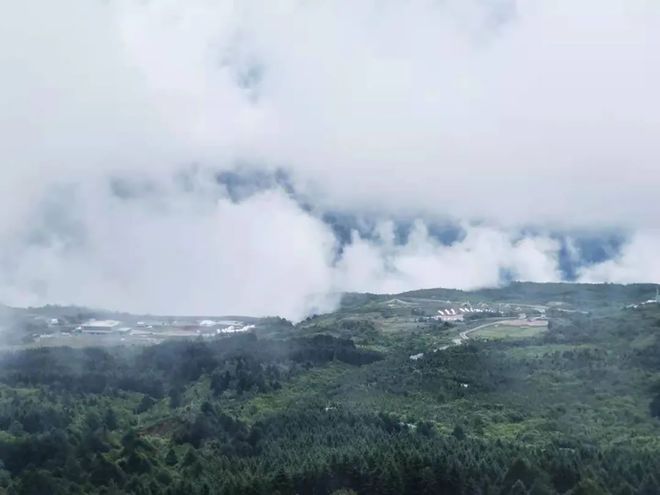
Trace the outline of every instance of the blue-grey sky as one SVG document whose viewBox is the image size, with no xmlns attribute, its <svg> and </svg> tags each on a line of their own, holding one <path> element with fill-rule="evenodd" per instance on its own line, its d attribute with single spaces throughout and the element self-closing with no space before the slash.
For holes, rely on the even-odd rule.
<svg viewBox="0 0 660 495">
<path fill-rule="evenodd" d="M 83 0 L 0 2 L 0 265 L 0 300 L 11 304 L 72 303 L 151 312 L 280 314 L 294 318 L 332 307 L 339 291 L 392 292 L 434 286 L 469 288 L 498 285 L 509 279 L 552 281 L 660 282 L 660 212 L 657 199 L 660 181 L 660 3 L 646 0 L 472 0 L 364 1 Z"/>
</svg>

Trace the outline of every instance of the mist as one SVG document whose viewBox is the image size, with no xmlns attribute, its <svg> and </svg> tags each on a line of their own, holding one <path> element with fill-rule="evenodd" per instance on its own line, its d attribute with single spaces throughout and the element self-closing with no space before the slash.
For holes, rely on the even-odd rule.
<svg viewBox="0 0 660 495">
<path fill-rule="evenodd" d="M 0 159 L 0 302 L 18 306 L 59 303 L 168 314 L 277 314 L 294 319 L 333 308 L 343 291 L 395 292 L 439 286 L 469 289 L 502 285 L 510 280 L 616 282 L 660 282 L 660 229 L 656 204 L 660 181 L 660 100 L 656 95 L 660 82 L 660 6 L 643 0 L 616 0 L 551 3 L 538 1 L 384 2 L 347 3 L 166 1 L 162 2 L 64 0 L 53 6 L 31 0 L 5 4 L 0 21 Z M 620 246 L 595 260 L 580 249 L 580 238 L 605 239 L 612 231 L 622 238 Z M 436 224 L 451 225 L 457 235 L 445 239 L 433 229 Z M 329 212 L 358 220 L 341 226 L 327 220 Z M 575 265 L 569 277 L 566 260 Z"/>
</svg>

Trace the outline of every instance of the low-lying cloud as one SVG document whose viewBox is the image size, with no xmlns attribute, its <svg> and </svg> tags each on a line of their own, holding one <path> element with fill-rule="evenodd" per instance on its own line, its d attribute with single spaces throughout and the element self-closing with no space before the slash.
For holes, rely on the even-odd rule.
<svg viewBox="0 0 660 495">
<path fill-rule="evenodd" d="M 660 188 L 660 102 L 656 88 L 660 86 L 660 10 L 653 2 L 614 0 L 553 3 L 540 1 L 354 2 L 213 2 L 205 0 L 155 2 L 66 0 L 53 6 L 30 0 L 5 6 L 0 21 L 0 198 L 0 299 L 10 304 L 73 303 L 159 313 L 229 313 L 280 314 L 293 318 L 332 307 L 343 290 L 390 292 L 433 286 L 468 288 L 497 285 L 509 280 L 660 281 L 657 192 Z M 580 247 L 580 235 L 598 238 L 599 232 L 618 232 L 622 244 L 605 259 L 589 260 Z M 344 227 L 345 239 L 327 218 L 330 212 L 370 221 Z M 447 241 L 432 230 L 438 222 L 453 226 L 460 235 Z M 409 224 L 403 237 L 398 230 L 403 220 Z M 567 276 L 566 259 L 575 265 Z"/>
</svg>

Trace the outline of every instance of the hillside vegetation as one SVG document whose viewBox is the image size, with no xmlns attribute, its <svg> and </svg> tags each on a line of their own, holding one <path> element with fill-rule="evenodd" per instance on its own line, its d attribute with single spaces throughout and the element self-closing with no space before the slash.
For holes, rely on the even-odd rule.
<svg viewBox="0 0 660 495">
<path fill-rule="evenodd" d="M 8 348 L 0 357 L 0 494 L 285 494 L 294 493 L 435 494 L 660 494 L 660 304 L 638 304 L 655 296 L 655 286 L 516 284 L 506 288 L 468 292 L 438 289 L 394 295 L 346 295 L 338 312 L 310 317 L 296 326 L 279 319 L 262 319 L 250 333 L 140 347 L 71 348 L 65 347 Z M 433 317 L 444 307 L 466 307 L 485 308 L 461 321 L 441 321 Z"/>
</svg>

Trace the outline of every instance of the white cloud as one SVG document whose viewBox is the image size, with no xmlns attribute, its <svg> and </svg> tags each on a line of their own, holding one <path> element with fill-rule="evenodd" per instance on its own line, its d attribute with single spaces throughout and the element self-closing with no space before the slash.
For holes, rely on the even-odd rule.
<svg viewBox="0 0 660 495">
<path fill-rule="evenodd" d="M 643 230 L 634 234 L 627 244 L 623 247 L 620 254 L 612 259 L 584 268 L 579 275 L 582 282 L 605 282 L 625 283 L 648 282 L 660 283 L 660 230 Z"/>
<path fill-rule="evenodd" d="M 586 0 L 559 4 L 542 1 L 492 2 L 330 2 L 244 2 L 240 4 L 202 1 L 131 6 L 121 18 L 127 54 L 133 54 L 147 78 L 166 86 L 167 101 L 163 106 L 181 117 L 178 106 L 192 109 L 179 120 L 183 131 L 196 128 L 201 141 L 223 142 L 249 155 L 288 165 L 330 206 L 340 202 L 360 208 L 437 212 L 459 218 L 480 218 L 510 224 L 534 222 L 576 226 L 656 224 L 655 191 L 660 184 L 659 161 L 660 101 L 655 88 L 660 86 L 660 66 L 654 60 L 660 48 L 660 6 L 645 0 Z M 249 64 L 257 64 L 264 71 L 256 105 L 231 82 Z"/>
<path fill-rule="evenodd" d="M 165 0 L 161 2 L 64 0 L 55 4 L 28 0 L 4 3 L 0 29 L 0 298 L 16 303 L 67 302 L 160 312 L 226 312 L 279 313 L 296 318 L 328 304 L 326 296 L 339 290 L 394 291 L 440 285 L 467 288 L 498 284 L 504 272 L 517 279 L 558 280 L 559 245 L 545 234 L 519 236 L 519 226 L 536 226 L 538 231 L 605 227 L 636 232 L 619 258 L 585 269 L 580 277 L 590 280 L 660 279 L 653 252 L 660 243 L 656 198 L 660 183 L 660 102 L 656 88 L 660 86 L 660 6 L 645 0 L 580 0 L 576 2 L 451 0 L 444 2 L 350 2 Z M 379 223 L 375 240 L 356 235 L 337 260 L 336 239 L 315 213 L 327 209 L 460 220 L 466 236 L 449 247 L 436 241 L 419 221 L 404 246 L 396 243 L 391 224 Z M 172 186 L 173 177 L 199 162 L 204 171 L 231 167 L 238 161 L 285 168 L 314 209 L 310 214 L 277 189 L 234 203 L 219 193 L 211 172 L 197 175 L 191 192 Z M 156 191 L 123 201 L 108 192 L 111 176 L 155 184 Z M 56 209 L 46 199 L 59 193 Z"/>
<path fill-rule="evenodd" d="M 375 237 L 367 241 L 356 232 L 339 256 L 337 240 L 328 226 L 278 189 L 257 193 L 237 203 L 223 196 L 216 200 L 217 190 L 206 190 L 203 178 L 185 194 L 167 180 L 150 186 L 155 192 L 124 198 L 116 196 L 105 182 L 91 182 L 67 189 L 50 206 L 66 225 L 49 233 L 49 237 L 26 243 L 23 237 L 3 249 L 7 256 L 0 299 L 16 305 L 33 305 L 46 303 L 79 304 L 139 312 L 146 311 L 164 314 L 206 314 L 229 313 L 265 315 L 278 314 L 297 320 L 313 312 L 328 311 L 337 302 L 336 294 L 342 291 L 398 292 L 417 288 L 443 286 L 470 288 L 498 285 L 503 270 L 520 280 L 558 280 L 557 256 L 559 247 L 555 241 L 539 236 L 519 239 L 493 227 L 465 225 L 465 238 L 447 246 L 431 237 L 423 221 L 417 221 L 404 244 L 395 243 L 393 222 L 382 222 L 374 227 Z M 23 234 L 27 235 L 33 230 L 27 226 Z"/>
<path fill-rule="evenodd" d="M 80 200 L 87 209 L 84 213 L 84 241 L 72 247 L 61 239 L 44 245 L 32 245 L 19 255 L 0 294 L 0 299 L 23 305 L 50 302 L 85 304 L 134 311 L 149 311 L 164 314 L 206 314 L 210 313 L 279 314 L 298 319 L 317 306 L 327 310 L 333 301 L 325 298 L 331 285 L 331 260 L 334 255 L 335 239 L 323 223 L 300 210 L 296 203 L 277 191 L 264 192 L 238 204 L 223 198 L 216 202 L 172 197 L 163 198 L 167 208 L 145 201 L 125 201 L 103 195 L 103 190 L 84 191 L 89 196 Z"/>
<path fill-rule="evenodd" d="M 515 280 L 556 281 L 560 279 L 558 260 L 559 245 L 555 241 L 542 237 L 534 237 L 517 240 L 505 232 L 484 226 L 465 226 L 466 232 L 464 239 L 449 245 L 441 244 L 430 236 L 425 225 L 417 221 L 406 244 L 396 245 L 384 239 L 392 239 L 387 226 L 380 226 L 381 237 L 371 241 L 362 239 L 355 233 L 351 244 L 346 248 L 338 269 L 340 280 L 339 285 L 347 290 L 395 293 L 418 288 L 448 287 L 470 289 L 499 285 L 503 272 L 508 272 Z"/>
</svg>

